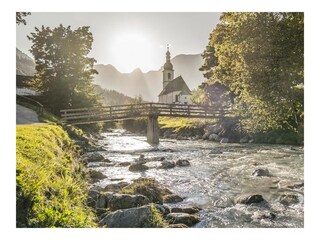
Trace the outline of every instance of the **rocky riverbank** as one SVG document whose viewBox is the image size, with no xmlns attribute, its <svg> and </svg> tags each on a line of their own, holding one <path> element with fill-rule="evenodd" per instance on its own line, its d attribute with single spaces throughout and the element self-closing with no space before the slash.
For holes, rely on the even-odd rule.
<svg viewBox="0 0 320 240">
<path fill-rule="evenodd" d="M 185 228 L 190 227 L 201 221 L 197 213 L 202 209 L 196 206 L 176 205 L 170 208 L 167 204 L 177 204 L 183 202 L 183 198 L 175 194 L 167 188 L 161 185 L 158 181 L 148 178 L 139 178 L 134 180 L 130 183 L 121 181 L 117 183 L 109 184 L 103 187 L 95 185 L 90 188 L 88 194 L 88 205 L 93 208 L 97 214 L 99 220 L 98 224 L 102 227 L 128 228 L 143 227 L 156 227 Z M 137 172 L 143 172 L 150 168 L 144 164 L 154 162 L 159 162 L 158 168 L 165 169 L 176 167 L 188 167 L 190 164 L 187 160 L 169 161 L 164 160 L 164 158 L 155 158 L 147 159 L 142 155 L 134 162 L 129 164 L 123 164 L 118 167 L 128 167 L 130 171 Z M 82 154 L 81 162 L 88 163 L 96 162 L 103 163 L 110 163 L 110 161 L 103 158 L 103 156 L 96 152 Z M 91 183 L 95 183 L 107 177 L 100 172 L 95 170 L 89 170 L 89 174 L 91 178 Z"/>
<path fill-rule="evenodd" d="M 282 164 L 277 168 L 267 163 L 271 160 L 261 162 L 261 156 L 270 156 L 269 152 L 274 146 L 260 148 L 257 144 L 246 145 L 234 144 L 219 144 L 208 141 L 191 141 L 163 140 L 161 145 L 157 147 L 150 146 L 144 142 L 143 137 L 137 136 L 121 130 L 99 135 L 90 135 L 91 147 L 81 155 L 80 161 L 89 167 L 90 183 L 88 203 L 96 213 L 98 219 L 97 224 L 101 227 L 205 227 L 210 222 L 210 226 L 223 226 L 224 218 L 231 219 L 235 218 L 245 222 L 249 222 L 255 226 L 282 226 L 284 220 L 283 215 L 292 214 L 296 211 L 300 211 L 303 203 L 303 182 L 293 181 L 292 177 L 283 179 Z M 295 155 L 299 156 L 301 152 L 299 147 L 278 147 L 284 149 L 279 152 L 275 149 L 272 162 Z M 209 208 L 207 203 L 208 193 L 213 196 L 213 204 Z M 239 171 L 235 181 L 227 176 L 233 175 Z M 246 166 L 249 172 L 242 171 L 240 165 Z M 200 185 L 203 180 L 208 186 Z M 211 179 L 212 183 L 206 181 L 207 177 Z M 226 184 L 231 191 L 224 189 Z M 234 162 L 234 158 L 243 160 Z M 183 183 L 191 181 L 188 186 Z M 214 146 L 207 150 L 206 146 Z M 178 186 L 174 186 L 173 182 L 177 182 Z"/>
<path fill-rule="evenodd" d="M 296 133 L 281 129 L 275 130 L 270 129 L 269 131 L 256 133 L 249 133 L 243 130 L 240 126 L 241 125 L 237 119 L 231 118 L 225 118 L 218 121 L 211 120 L 195 119 L 172 118 L 166 117 L 160 117 L 159 120 L 160 136 L 167 139 L 188 140 L 198 140 L 202 139 L 208 141 L 223 143 L 259 143 L 278 144 L 299 145 L 303 145 L 303 136 L 301 136 Z M 120 126 L 126 129 L 137 134 L 146 135 L 147 124 L 146 119 L 131 119 L 123 122 Z"/>
</svg>

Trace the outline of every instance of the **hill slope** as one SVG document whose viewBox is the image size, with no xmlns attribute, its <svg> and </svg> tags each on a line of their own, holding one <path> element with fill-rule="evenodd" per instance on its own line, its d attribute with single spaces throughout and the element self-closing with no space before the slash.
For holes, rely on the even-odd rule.
<svg viewBox="0 0 320 240">
<path fill-rule="evenodd" d="M 157 101 L 157 98 L 162 89 L 162 69 L 151 71 L 144 73 L 139 69 L 136 69 L 130 73 L 120 73 L 113 65 L 103 65 L 101 64 L 94 67 L 100 73 L 94 78 L 95 83 L 104 88 L 112 89 L 125 94 L 131 97 L 136 97 L 141 95 L 144 100 L 153 101 Z M 173 58 L 172 62 L 175 72 L 175 77 L 182 76 L 188 85 L 190 89 L 193 89 L 204 81 L 202 74 L 199 70 L 203 61 L 200 53 L 195 55 L 179 55 Z"/>
<path fill-rule="evenodd" d="M 35 64 L 32 58 L 31 58 L 27 55 L 18 49 L 16 47 L 16 74 L 19 75 L 29 76 L 33 76 L 35 72 Z"/>
</svg>

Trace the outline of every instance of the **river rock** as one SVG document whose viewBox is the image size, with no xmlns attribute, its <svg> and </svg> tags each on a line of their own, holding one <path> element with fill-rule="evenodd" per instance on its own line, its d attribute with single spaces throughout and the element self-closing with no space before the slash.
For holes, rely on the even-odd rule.
<svg viewBox="0 0 320 240">
<path fill-rule="evenodd" d="M 166 216 L 168 217 L 166 217 L 169 222 L 169 223 L 176 224 L 184 224 L 188 226 L 191 226 L 199 222 L 200 222 L 200 218 L 197 216 L 192 214 L 184 213 L 171 213 Z"/>
<path fill-rule="evenodd" d="M 88 152 L 90 153 L 86 153 L 81 156 L 81 160 L 88 162 L 99 162 L 105 160 L 105 157 L 101 154 L 98 152 Z"/>
<path fill-rule="evenodd" d="M 278 182 L 278 188 L 280 188 L 287 189 L 285 188 L 299 190 L 303 188 L 304 186 L 304 182 L 296 181 L 284 180 L 282 180 Z"/>
<path fill-rule="evenodd" d="M 276 218 L 276 214 L 269 211 L 257 211 L 256 213 L 255 211 L 252 217 L 254 219 L 259 220 L 263 219 L 274 220 Z"/>
<path fill-rule="evenodd" d="M 256 177 L 272 177 L 272 176 L 269 171 L 268 169 L 257 169 L 253 171 L 252 175 Z"/>
<path fill-rule="evenodd" d="M 223 152 L 219 149 L 215 149 L 211 150 L 209 154 L 222 154 Z"/>
<path fill-rule="evenodd" d="M 248 137 L 245 137 L 241 138 L 239 142 L 242 143 L 248 143 L 249 142 L 249 138 Z"/>
<path fill-rule="evenodd" d="M 246 204 L 259 203 L 265 201 L 263 197 L 261 196 L 263 195 L 254 194 L 250 194 L 252 195 L 248 195 L 238 196 L 240 197 L 236 198 L 235 203 L 242 204 Z"/>
<path fill-rule="evenodd" d="M 194 206 L 187 206 L 185 207 L 175 207 L 171 208 L 171 212 L 174 213 L 184 213 L 193 214 L 198 212 L 202 209 L 201 208 Z"/>
<path fill-rule="evenodd" d="M 202 138 L 203 140 L 207 140 L 209 137 L 211 133 L 207 132 L 203 134 Z"/>
<path fill-rule="evenodd" d="M 125 167 L 130 165 L 131 163 L 127 161 L 125 162 L 120 162 L 118 165 L 118 166 Z"/>
<path fill-rule="evenodd" d="M 213 141 L 218 141 L 216 142 L 220 141 L 220 138 L 217 134 L 213 133 L 209 135 L 208 140 Z"/>
<path fill-rule="evenodd" d="M 178 166 L 190 166 L 190 162 L 188 160 L 184 160 L 178 159 L 180 160 L 177 160 L 175 164 Z"/>
<path fill-rule="evenodd" d="M 138 195 L 122 194 L 115 193 L 112 198 L 108 201 L 108 207 L 112 210 L 125 209 L 129 208 L 138 207 L 146 204 L 149 203 L 147 198 L 146 197 L 142 195 Z"/>
<path fill-rule="evenodd" d="M 157 167 L 163 169 L 167 169 L 174 168 L 175 166 L 175 162 L 173 161 L 167 160 L 165 160 L 161 162 L 161 166 Z"/>
<path fill-rule="evenodd" d="M 135 172 L 144 171 L 148 170 L 149 168 L 149 167 L 143 164 L 131 164 L 129 167 L 129 171 Z"/>
<path fill-rule="evenodd" d="M 176 223 L 178 224 L 170 224 L 169 223 L 168 228 L 188 228 L 188 226 L 184 224 L 180 223 Z"/>
<path fill-rule="evenodd" d="M 105 226 L 109 228 L 135 228 L 154 227 L 149 225 L 152 219 L 152 212 L 150 206 L 151 205 L 145 205 L 145 206 L 133 208 L 118 210 L 110 213 L 105 217 L 101 220 L 98 222 L 99 226 Z M 159 209 L 156 203 L 155 206 L 159 211 Z"/>
<path fill-rule="evenodd" d="M 228 143 L 229 141 L 229 139 L 227 138 L 222 138 L 220 141 L 220 143 Z"/>
<path fill-rule="evenodd" d="M 100 193 L 97 199 L 95 207 L 97 209 L 103 209 L 108 208 L 109 201 L 112 199 L 114 194 L 111 192 L 100 192 Z"/>
<path fill-rule="evenodd" d="M 299 203 L 299 199 L 298 195 L 294 194 L 284 194 L 280 196 L 279 201 L 282 204 L 286 206 L 288 206 L 292 204 L 296 204 Z"/>
<path fill-rule="evenodd" d="M 129 185 L 129 183 L 127 182 L 120 182 L 118 183 L 114 183 L 106 185 L 104 188 L 102 188 L 103 191 L 108 192 L 118 192 L 123 188 Z"/>
<path fill-rule="evenodd" d="M 89 171 L 89 175 L 92 181 L 95 182 L 96 182 L 102 179 L 107 178 L 107 176 L 106 176 L 102 173 L 98 171 L 90 169 Z"/>
<path fill-rule="evenodd" d="M 171 194 L 163 196 L 163 202 L 166 203 L 177 203 L 183 201 L 183 198 L 175 194 Z"/>
</svg>

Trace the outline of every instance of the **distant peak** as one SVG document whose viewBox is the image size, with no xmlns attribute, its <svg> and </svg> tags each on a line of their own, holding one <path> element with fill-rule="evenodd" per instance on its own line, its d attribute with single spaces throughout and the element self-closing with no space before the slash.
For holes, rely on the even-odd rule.
<svg viewBox="0 0 320 240">
<path fill-rule="evenodd" d="M 136 73 L 134 74 L 140 73 L 138 74 L 142 73 L 142 70 L 140 68 L 136 68 L 130 73 Z"/>
</svg>

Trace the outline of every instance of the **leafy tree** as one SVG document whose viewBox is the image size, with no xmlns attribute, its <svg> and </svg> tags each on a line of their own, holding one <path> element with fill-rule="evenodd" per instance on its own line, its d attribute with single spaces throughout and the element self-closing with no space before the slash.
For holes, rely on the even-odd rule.
<svg viewBox="0 0 320 240">
<path fill-rule="evenodd" d="M 19 24 L 21 23 L 25 25 L 26 25 L 26 20 L 24 18 L 32 14 L 29 12 L 16 12 L 16 24 L 20 25 Z"/>
<path fill-rule="evenodd" d="M 42 92 L 44 98 L 47 102 L 47 104 L 56 114 L 61 109 L 69 108 L 88 107 L 100 104 L 99 98 L 96 94 L 92 83 L 94 74 L 98 72 L 92 68 L 96 60 L 87 56 L 91 50 L 93 39 L 92 34 L 87 26 L 81 27 L 73 31 L 70 26 L 66 27 L 61 25 L 53 29 L 42 26 L 41 29 L 35 28 L 35 32 L 27 37 L 31 40 L 33 44 L 30 51 L 34 56 L 36 65 L 36 71 L 35 78 L 32 84 L 34 88 Z"/>
<path fill-rule="evenodd" d="M 210 35 L 208 47 L 203 55 L 205 62 L 201 69 L 208 80 L 209 86 L 217 81 L 231 90 L 235 95 L 236 107 L 241 115 L 245 117 L 243 124 L 248 131 L 263 131 L 270 129 L 282 128 L 298 132 L 303 128 L 303 98 L 304 72 L 303 67 L 304 37 L 304 13 L 222 13 L 219 23 Z"/>
</svg>

